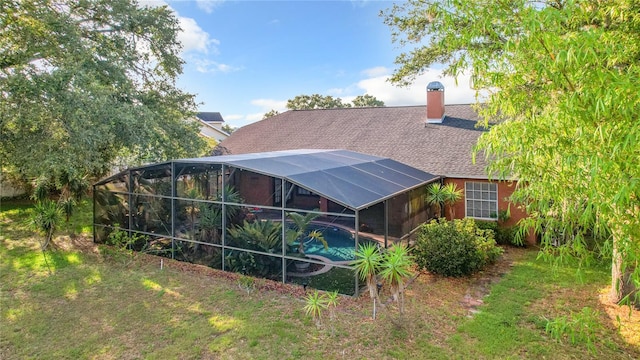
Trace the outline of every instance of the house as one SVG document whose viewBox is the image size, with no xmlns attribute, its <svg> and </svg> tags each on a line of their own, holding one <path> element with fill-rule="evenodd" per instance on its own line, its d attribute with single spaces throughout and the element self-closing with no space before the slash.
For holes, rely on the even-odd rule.
<svg viewBox="0 0 640 360">
<path fill-rule="evenodd" d="M 220 143 L 232 154 L 239 154 L 299 149 L 343 149 L 393 159 L 429 173 L 439 175 L 443 183 L 455 183 L 464 193 L 463 199 L 453 206 L 455 218 L 469 217 L 496 222 L 500 213 L 508 211 L 510 216 L 503 225 L 511 226 L 527 215 L 522 208 L 511 203 L 506 199 L 513 193 L 516 183 L 511 181 L 491 181 L 485 172 L 486 162 L 478 155 L 475 164 L 472 160 L 472 150 L 479 137 L 485 130 L 476 126 L 479 119 L 477 113 L 471 105 L 445 105 L 445 90 L 440 82 L 432 82 L 427 87 L 427 104 L 419 106 L 344 108 L 288 111 L 240 128 Z M 529 242 L 535 242 L 534 238 L 530 235 Z"/>
<path fill-rule="evenodd" d="M 220 142 L 225 139 L 230 135 L 225 131 L 222 128 L 224 124 L 224 120 L 219 112 L 199 112 L 196 117 L 200 124 L 200 134 L 205 137 Z"/>
</svg>

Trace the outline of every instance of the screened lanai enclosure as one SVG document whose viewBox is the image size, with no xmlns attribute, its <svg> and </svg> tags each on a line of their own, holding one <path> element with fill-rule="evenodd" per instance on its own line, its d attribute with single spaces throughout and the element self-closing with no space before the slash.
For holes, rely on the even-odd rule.
<svg viewBox="0 0 640 360">
<path fill-rule="evenodd" d="M 356 247 L 369 241 L 383 247 L 408 239 L 410 233 L 430 216 L 425 200 L 426 186 L 440 178 L 396 161 L 344 150 L 297 150 L 184 159 L 132 168 L 102 180 L 94 185 L 94 242 L 110 243 L 126 234 L 132 249 L 223 270 L 353 295 L 358 293 L 358 280 L 350 264 L 355 258 Z"/>
</svg>

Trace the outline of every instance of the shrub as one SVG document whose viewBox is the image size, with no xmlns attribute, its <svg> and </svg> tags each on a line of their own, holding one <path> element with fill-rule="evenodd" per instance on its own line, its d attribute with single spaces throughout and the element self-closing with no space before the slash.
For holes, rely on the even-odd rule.
<svg viewBox="0 0 640 360">
<path fill-rule="evenodd" d="M 526 244 L 522 241 L 516 241 L 516 229 L 513 227 L 499 227 L 496 232 L 496 242 L 501 245 L 509 245 L 522 247 Z"/>
<path fill-rule="evenodd" d="M 479 270 L 488 264 L 495 262 L 502 253 L 502 249 L 496 246 L 493 229 L 480 229 L 472 219 L 447 221 L 443 219 L 438 219 L 423 225 L 413 250 L 416 262 L 419 268 L 428 270 L 433 273 L 449 276 L 465 276 Z"/>
<path fill-rule="evenodd" d="M 495 240 L 498 245 L 525 246 L 522 241 L 516 241 L 515 234 L 516 236 L 516 229 L 512 226 L 501 226 L 498 222 L 492 221 L 487 221 L 475 220 L 476 224 L 479 229 L 493 230 L 495 234 Z"/>
</svg>

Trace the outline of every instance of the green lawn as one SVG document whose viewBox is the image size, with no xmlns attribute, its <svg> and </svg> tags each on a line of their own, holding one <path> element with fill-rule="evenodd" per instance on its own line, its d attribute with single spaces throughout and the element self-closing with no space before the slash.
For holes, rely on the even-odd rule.
<svg viewBox="0 0 640 360">
<path fill-rule="evenodd" d="M 239 288 L 236 275 L 168 260 L 151 256 L 140 255 L 133 258 L 101 250 L 90 242 L 91 203 L 84 201 L 69 224 L 64 226 L 55 242 L 57 247 L 46 253 L 53 273 L 47 271 L 35 234 L 25 225 L 31 208 L 29 202 L 2 202 L 0 218 L 0 359 L 125 359 L 138 358 L 161 359 L 367 359 L 482 358 L 625 359 L 640 358 L 640 313 L 600 303 L 599 296 L 608 287 L 608 270 L 604 267 L 586 269 L 579 279 L 573 266 L 554 269 L 537 259 L 535 250 L 507 249 L 503 261 L 481 274 L 462 279 L 448 279 L 424 273 L 412 282 L 407 292 L 406 313 L 401 316 L 390 301 L 382 308 L 376 321 L 370 320 L 371 304 L 366 295 L 359 298 L 342 297 L 333 322 L 326 318 L 320 328 L 303 312 L 302 289 L 257 279 L 258 289 L 249 293 Z M 565 331 L 559 340 L 544 331 L 548 320 Z M 476 308 L 468 306 L 479 299 L 484 303 Z"/>
</svg>

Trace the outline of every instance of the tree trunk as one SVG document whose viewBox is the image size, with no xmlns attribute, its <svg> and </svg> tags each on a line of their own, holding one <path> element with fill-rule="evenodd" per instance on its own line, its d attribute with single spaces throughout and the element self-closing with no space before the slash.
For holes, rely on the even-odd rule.
<svg viewBox="0 0 640 360">
<path fill-rule="evenodd" d="M 612 273 L 611 271 L 612 283 L 610 293 L 610 301 L 617 304 L 621 302 L 625 297 L 629 296 L 629 304 L 633 305 L 637 308 L 640 308 L 640 302 L 636 301 L 635 295 L 638 291 L 631 278 L 631 275 L 634 269 L 627 264 L 627 267 L 623 266 L 624 255 L 619 247 L 620 237 L 616 238 L 614 234 L 612 254 Z"/>
<path fill-rule="evenodd" d="M 610 292 L 610 298 L 611 302 L 615 303 L 619 303 L 623 297 L 624 278 L 622 268 L 622 255 L 618 248 L 618 240 L 614 238 L 613 242 L 612 265 L 612 270 L 611 276 L 612 284 Z"/>
<path fill-rule="evenodd" d="M 373 298 L 373 310 L 372 319 L 375 320 L 376 318 L 376 303 L 377 303 L 375 298 Z"/>
</svg>

